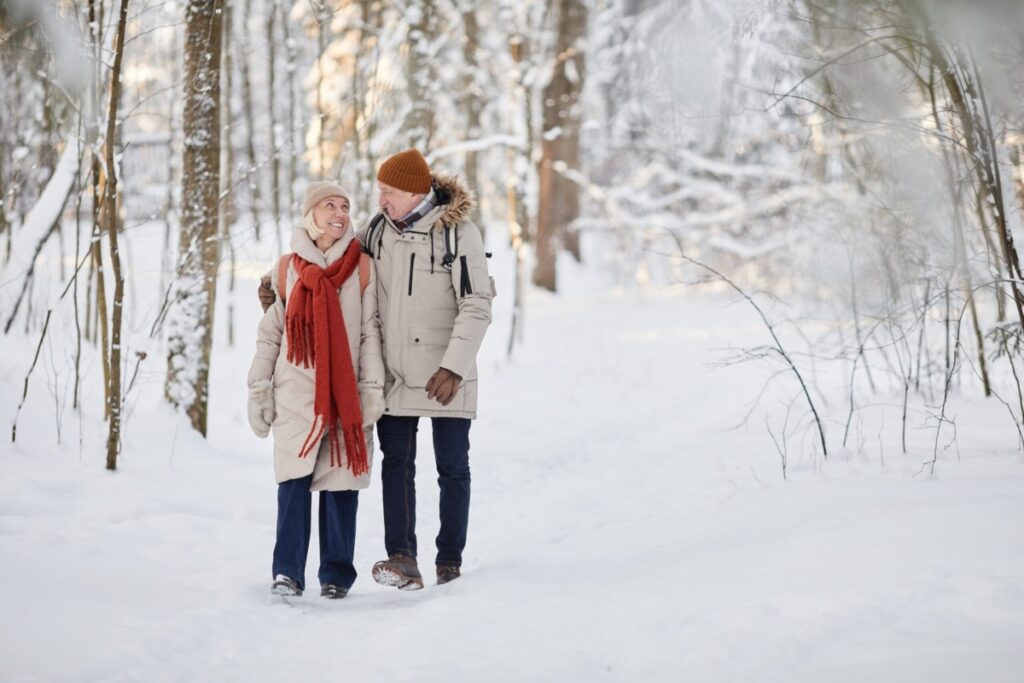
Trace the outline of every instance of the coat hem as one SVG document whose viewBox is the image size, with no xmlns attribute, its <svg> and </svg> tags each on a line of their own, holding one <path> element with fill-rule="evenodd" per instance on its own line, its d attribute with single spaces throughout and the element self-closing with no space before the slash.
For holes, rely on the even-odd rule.
<svg viewBox="0 0 1024 683">
<path fill-rule="evenodd" d="M 474 420 L 477 416 L 476 411 L 457 411 L 414 409 L 386 409 L 382 417 L 390 416 L 399 417 L 450 417 Z"/>
</svg>

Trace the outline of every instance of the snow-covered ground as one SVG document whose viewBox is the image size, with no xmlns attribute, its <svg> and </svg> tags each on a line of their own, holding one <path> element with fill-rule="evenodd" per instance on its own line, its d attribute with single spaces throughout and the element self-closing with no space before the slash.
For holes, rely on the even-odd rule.
<svg viewBox="0 0 1024 683">
<path fill-rule="evenodd" d="M 265 681 L 275 680 L 430 681 L 1021 681 L 1024 668 L 1024 461 L 1004 408 L 966 386 L 950 412 L 957 416 L 958 446 L 942 450 L 934 476 L 920 470 L 930 456 L 935 431 L 922 413 L 913 414 L 909 455 L 900 453 L 898 400 L 859 411 L 848 450 L 838 449 L 846 412 L 837 386 L 827 425 L 833 449 L 828 460 L 808 455 L 813 433 L 791 436 L 787 480 L 765 427 L 766 409 L 778 435 L 785 409 L 768 397 L 745 426 L 734 429 L 771 369 L 752 365 L 713 368 L 725 348 L 766 341 L 751 310 L 718 293 L 620 291 L 566 265 L 559 297 L 530 292 L 524 343 L 506 360 L 511 277 L 504 262 L 494 264 L 501 292 L 481 361 L 481 416 L 472 429 L 473 502 L 463 579 L 410 594 L 374 585 L 368 570 L 384 554 L 379 481 L 362 494 L 356 559 L 361 575 L 347 599 L 331 602 L 317 597 L 315 530 L 307 570 L 308 595 L 287 600 L 268 593 L 276 505 L 270 443 L 251 436 L 245 418 L 244 380 L 257 316 L 250 292 L 271 255 L 240 271 L 235 348 L 219 329 L 212 383 L 210 439 L 201 440 L 159 400 L 163 362 L 158 353 L 143 363 L 118 472 L 105 472 L 95 363 L 91 364 L 84 418 L 64 408 L 58 441 L 53 384 L 60 365 L 41 361 L 12 446 L 5 427 L 0 472 L 0 679 L 6 681 Z M 418 482 L 421 567 L 430 578 L 437 500 L 427 421 L 421 424 Z M 7 426 L 13 418 L 35 340 L 12 340 L 0 360 L 0 411 Z M 132 346 L 145 347 L 147 305 L 136 303 Z"/>
</svg>

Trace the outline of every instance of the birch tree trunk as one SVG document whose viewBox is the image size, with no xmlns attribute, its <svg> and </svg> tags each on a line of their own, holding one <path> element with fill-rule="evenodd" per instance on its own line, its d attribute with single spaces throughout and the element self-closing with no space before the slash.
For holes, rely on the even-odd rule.
<svg viewBox="0 0 1024 683">
<path fill-rule="evenodd" d="M 530 218 L 524 195 L 524 189 L 528 183 L 527 173 L 530 168 L 529 150 L 533 148 L 531 119 L 528 92 L 524 84 L 523 66 L 526 56 L 527 41 L 524 37 L 517 34 L 511 37 L 508 47 L 514 66 L 510 74 L 508 111 L 512 121 L 510 126 L 514 131 L 516 124 L 522 125 L 523 141 L 521 150 L 509 145 L 506 153 L 507 167 L 506 190 L 507 217 L 510 241 L 515 256 L 512 317 L 506 355 L 511 358 L 516 341 L 521 342 L 524 336 L 525 320 L 525 284 L 527 277 L 525 259 L 525 247 L 530 237 Z"/>
<path fill-rule="evenodd" d="M 467 77 L 467 86 L 463 94 L 463 106 L 466 119 L 466 138 L 471 139 L 479 138 L 484 95 L 477 81 L 480 69 L 478 57 L 480 34 L 476 8 L 469 4 L 462 14 L 465 33 L 463 49 Z M 471 150 L 466 154 L 464 166 L 466 181 L 472 191 L 479 193 L 478 152 Z M 470 216 L 471 220 L 478 225 L 483 235 L 485 228 L 480 219 L 480 202 L 477 201 Z"/>
<path fill-rule="evenodd" d="M 979 206 L 985 206 L 991 216 L 999 246 L 999 254 L 1020 323 L 1024 328 L 1024 296 L 1018 283 L 1021 277 L 1019 259 L 1008 225 L 1002 194 L 1001 173 L 995 148 L 994 137 L 979 73 L 963 54 L 963 50 L 947 49 L 933 30 L 926 27 L 926 49 L 943 81 L 961 125 L 966 156 L 976 178 Z M 989 230 L 982 214 L 979 221 L 983 232 Z M 921 17 L 928 17 L 923 8 L 918 10 Z M 997 294 L 1002 287 L 997 287 Z"/>
<path fill-rule="evenodd" d="M 91 258 L 87 302 L 85 338 L 95 343 L 99 339 L 101 360 L 104 382 L 104 417 L 109 419 L 110 397 L 110 381 L 108 323 L 104 266 L 100 241 L 102 236 L 100 211 L 103 204 L 103 167 L 98 153 L 93 151 L 91 158 L 92 229 L 90 247 Z M 102 3 L 97 0 L 89 0 L 88 7 L 89 26 L 92 37 L 93 56 L 96 69 L 90 90 L 88 123 L 86 127 L 86 139 L 98 145 L 101 104 L 100 90 L 102 81 L 102 42 L 103 10 Z M 95 278 L 95 288 L 91 284 Z"/>
<path fill-rule="evenodd" d="M 234 119 L 232 109 L 232 99 L 234 91 L 234 56 L 237 49 L 232 34 L 234 22 L 232 3 L 228 3 L 224 8 L 222 48 L 222 62 L 223 90 L 221 100 L 222 129 L 221 204 L 220 211 L 225 233 L 229 232 L 237 220 L 237 214 L 235 196 L 233 185 L 235 169 L 233 138 Z"/>
<path fill-rule="evenodd" d="M 295 211 L 296 205 L 295 187 L 298 175 L 299 146 L 296 142 L 296 137 L 299 127 L 297 122 L 296 105 L 296 88 L 298 84 L 297 71 L 297 53 L 296 44 L 291 35 L 291 20 L 285 10 L 282 25 L 286 59 L 285 76 L 288 84 L 287 89 L 287 124 L 284 129 L 287 137 L 288 167 L 286 188 L 287 192 L 287 210 Z"/>
<path fill-rule="evenodd" d="M 221 100 L 222 132 L 219 222 L 221 239 L 228 249 L 229 259 L 229 270 L 227 316 L 228 345 L 233 347 L 235 343 L 235 335 L 234 294 L 236 281 L 237 259 L 231 231 L 236 219 L 234 205 L 233 177 L 234 165 L 231 105 L 233 78 L 233 62 L 234 42 L 232 38 L 232 6 L 228 2 L 224 9 L 222 55 L 222 64 L 223 90 Z"/>
<path fill-rule="evenodd" d="M 220 146 L 220 74 L 223 0 L 190 0 L 186 9 L 186 27 L 184 95 L 184 147 L 181 226 L 178 276 L 170 317 L 168 371 L 165 393 L 169 401 L 187 414 L 193 427 L 205 436 L 207 431 L 208 385 L 220 243 L 218 235 L 218 202 Z"/>
<path fill-rule="evenodd" d="M 10 193 L 7 189 L 7 180 L 5 170 L 5 159 L 7 155 L 6 148 L 0 151 L 0 239 L 6 238 L 6 245 L 2 254 L 0 254 L 0 266 L 5 265 L 10 258 L 11 232 L 11 227 L 7 215 L 7 199 Z"/>
<path fill-rule="evenodd" d="M 255 150 L 255 121 L 253 107 L 252 82 L 250 71 L 250 62 L 252 47 L 249 31 L 251 0 L 244 0 L 242 7 L 241 32 L 244 37 L 241 43 L 242 49 L 238 55 L 241 80 L 243 111 L 246 124 L 245 135 L 248 166 L 246 177 L 249 194 L 250 213 L 254 232 L 257 241 L 261 240 L 261 232 L 258 207 L 260 173 Z"/>
<path fill-rule="evenodd" d="M 105 146 L 106 156 L 106 180 L 103 211 L 105 215 L 114 283 L 111 323 L 109 385 L 107 393 L 109 422 L 106 455 L 106 469 L 115 471 L 120 447 L 121 419 L 121 340 L 124 287 L 124 279 L 121 268 L 118 239 L 118 226 L 117 175 L 114 156 L 114 148 L 117 137 L 117 113 L 121 90 L 120 77 L 123 56 L 128 9 L 128 0 L 121 0 L 114 54 L 114 63 L 112 71 Z"/>
<path fill-rule="evenodd" d="M 321 180 L 327 177 L 328 166 L 326 150 L 326 136 L 325 132 L 327 116 L 323 85 L 328 46 L 330 42 L 332 19 L 333 14 L 330 7 L 325 0 L 310 0 L 317 23 L 317 39 L 318 43 L 317 62 L 317 78 L 315 98 L 315 111 L 317 119 L 317 163 L 316 174 Z"/>
<path fill-rule="evenodd" d="M 359 26 L 358 53 L 353 61 L 353 100 L 354 104 L 353 143 L 355 178 L 354 184 L 359 206 L 371 207 L 376 186 L 375 180 L 378 152 L 370 142 L 375 139 L 379 116 L 372 105 L 376 81 L 381 61 L 381 49 L 378 37 L 383 26 L 383 10 L 381 5 L 371 0 L 358 0 L 360 21 Z"/>
<path fill-rule="evenodd" d="M 281 245 L 282 241 L 280 176 L 279 145 L 277 134 L 277 120 L 275 109 L 277 98 L 275 86 L 276 57 L 275 42 L 275 28 L 277 16 L 279 10 L 277 0 L 272 0 L 267 8 L 266 33 L 268 56 L 267 76 L 268 80 L 267 90 L 268 94 L 267 110 L 269 118 L 268 129 L 269 134 L 271 187 L 271 206 L 273 214 L 275 239 L 279 254 L 282 250 Z"/>
<path fill-rule="evenodd" d="M 434 133 L 433 103 L 431 89 L 436 80 L 434 65 L 436 57 L 432 54 L 437 32 L 437 10 L 433 0 L 421 0 L 413 5 L 418 20 L 409 28 L 408 43 L 408 50 L 405 63 L 407 90 L 410 103 L 410 108 L 403 130 L 407 145 L 429 153 Z"/>
</svg>

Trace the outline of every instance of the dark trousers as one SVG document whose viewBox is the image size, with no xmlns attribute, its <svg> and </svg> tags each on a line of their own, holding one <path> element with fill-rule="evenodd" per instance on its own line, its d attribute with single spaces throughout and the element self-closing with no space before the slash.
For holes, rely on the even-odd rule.
<svg viewBox="0 0 1024 683">
<path fill-rule="evenodd" d="M 358 501 L 358 490 L 345 491 L 321 491 L 319 501 L 319 525 L 320 565 L 318 576 L 321 584 L 335 584 L 349 589 L 357 576 L 353 561 Z M 278 485 L 278 506 L 276 544 L 274 548 L 272 575 L 282 574 L 296 581 L 305 588 L 305 568 L 311 533 L 311 496 L 310 487 L 312 475 L 283 482 Z"/>
<path fill-rule="evenodd" d="M 381 469 L 386 551 L 388 555 L 405 554 L 413 558 L 417 557 L 415 494 L 415 475 L 416 439 L 419 417 L 384 416 L 376 423 L 382 458 Z M 434 452 L 440 490 L 440 530 L 436 539 L 436 564 L 461 566 L 463 549 L 466 543 L 470 494 L 469 439 L 470 420 L 463 418 L 431 418 Z"/>
</svg>

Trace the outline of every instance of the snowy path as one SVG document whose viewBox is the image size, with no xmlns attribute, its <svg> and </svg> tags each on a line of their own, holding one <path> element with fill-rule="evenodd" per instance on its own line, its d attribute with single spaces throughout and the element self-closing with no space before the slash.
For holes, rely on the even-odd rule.
<svg viewBox="0 0 1024 683">
<path fill-rule="evenodd" d="M 209 444 L 176 427 L 165 410 L 140 407 L 131 425 L 121 471 L 113 477 L 102 471 L 97 447 L 79 459 L 77 445 L 55 448 L 49 418 L 38 417 L 36 434 L 5 450 L 0 476 L 0 601 L 0 679 L 7 681 L 387 680 L 694 681 L 1019 681 L 1024 659 L 1024 463 L 1001 423 L 981 417 L 976 432 L 961 431 L 962 457 L 945 456 L 937 477 L 914 476 L 922 457 L 898 455 L 898 437 L 888 433 L 884 469 L 875 450 L 822 464 L 794 459 L 786 482 L 758 417 L 749 431 L 732 430 L 764 372 L 750 367 L 710 370 L 718 349 L 759 332 L 745 310 L 685 297 L 577 293 L 556 299 L 536 297 L 528 311 L 528 342 L 511 364 L 499 360 L 507 331 L 496 323 L 484 363 L 481 418 L 472 431 L 473 505 L 464 579 L 408 594 L 374 585 L 368 567 L 383 555 L 378 482 L 361 496 L 357 565 L 362 573 L 349 598 L 333 603 L 315 597 L 315 537 L 307 574 L 311 593 L 289 602 L 268 595 L 275 498 L 267 444 L 248 434 L 239 392 L 249 358 L 246 348 L 215 368 L 214 413 L 229 416 L 212 427 Z M 429 445 L 429 424 L 422 422 L 418 476 L 421 566 L 429 575 L 437 496 Z M 4 415 L 11 414 L 19 367 L 4 365 Z"/>
</svg>

